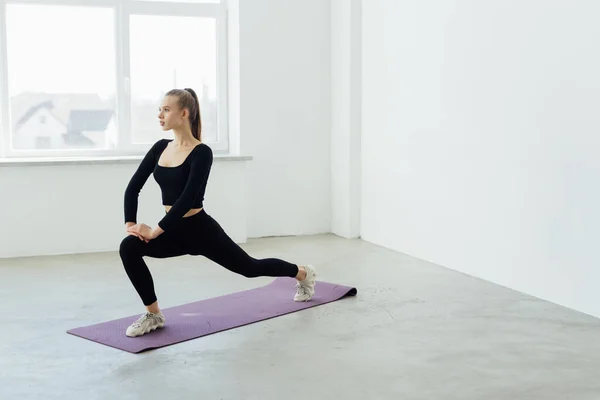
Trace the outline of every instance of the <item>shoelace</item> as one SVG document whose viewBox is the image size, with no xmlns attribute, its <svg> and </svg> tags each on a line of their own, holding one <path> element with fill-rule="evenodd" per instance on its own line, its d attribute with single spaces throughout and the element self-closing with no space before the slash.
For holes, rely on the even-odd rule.
<svg viewBox="0 0 600 400">
<path fill-rule="evenodd" d="M 139 319 L 135 321 L 133 325 L 137 327 L 140 327 L 143 322 L 147 319 L 153 318 L 153 314 L 152 314 L 148 312 L 146 314 L 142 315 Z"/>
<path fill-rule="evenodd" d="M 303 285 L 299 284 L 298 283 L 296 287 L 297 291 L 297 294 L 302 295 L 307 294 L 307 288 Z"/>
</svg>

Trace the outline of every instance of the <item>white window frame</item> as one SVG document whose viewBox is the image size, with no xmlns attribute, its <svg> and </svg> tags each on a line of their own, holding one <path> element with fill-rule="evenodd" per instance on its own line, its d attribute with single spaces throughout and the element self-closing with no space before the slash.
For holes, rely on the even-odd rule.
<svg viewBox="0 0 600 400">
<path fill-rule="evenodd" d="M 205 141 L 216 154 L 224 154 L 230 151 L 228 120 L 228 75 L 227 0 L 223 0 L 219 3 L 210 2 L 204 3 L 186 3 L 185 0 L 175 1 L 108 0 L 0 0 L 0 153 L 0 158 L 62 158 L 77 157 L 128 156 L 145 154 L 152 144 L 132 144 L 131 119 L 130 61 L 129 22 L 129 15 L 184 16 L 216 18 L 217 78 L 217 99 L 218 103 L 217 124 L 218 141 Z M 118 143 L 115 149 L 24 150 L 14 150 L 10 147 L 11 129 L 9 105 L 6 14 L 6 4 L 19 4 L 77 6 L 112 8 L 115 14 L 116 90 L 117 105 L 116 109 L 118 128 Z"/>
</svg>

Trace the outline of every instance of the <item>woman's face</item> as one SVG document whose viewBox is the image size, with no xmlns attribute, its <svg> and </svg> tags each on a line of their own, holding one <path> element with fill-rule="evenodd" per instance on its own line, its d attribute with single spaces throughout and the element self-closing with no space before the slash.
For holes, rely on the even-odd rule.
<svg viewBox="0 0 600 400">
<path fill-rule="evenodd" d="M 185 122 L 185 117 L 188 115 L 187 110 L 181 110 L 178 105 L 178 98 L 171 96 L 165 96 L 159 109 L 158 119 L 162 130 L 167 131 L 182 126 Z"/>
</svg>

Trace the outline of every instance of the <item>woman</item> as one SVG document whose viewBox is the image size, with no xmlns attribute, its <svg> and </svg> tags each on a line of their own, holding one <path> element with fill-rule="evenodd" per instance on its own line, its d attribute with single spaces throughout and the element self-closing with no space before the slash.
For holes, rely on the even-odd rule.
<svg viewBox="0 0 600 400">
<path fill-rule="evenodd" d="M 127 236 L 120 245 L 120 256 L 127 274 L 146 308 L 146 312 L 126 330 L 126 335 L 132 337 L 139 336 L 164 326 L 165 318 L 159 309 L 152 277 L 143 257 L 164 258 L 185 255 L 202 255 L 228 269 L 246 277 L 279 277 L 284 276 L 297 278 L 295 301 L 309 301 L 314 294 L 316 274 L 312 266 L 298 266 L 277 258 L 259 259 L 252 258 L 227 235 L 222 228 L 203 208 L 203 200 L 213 159 L 212 149 L 201 141 L 201 122 L 198 98 L 192 89 L 172 89 L 164 97 L 158 116 L 160 125 L 164 131 L 173 130 L 174 140 L 162 139 L 155 143 L 145 156 L 126 188 L 124 199 L 124 211 Z M 166 213 L 154 229 L 143 223 L 137 223 L 138 194 L 151 174 L 160 186 Z"/>
</svg>

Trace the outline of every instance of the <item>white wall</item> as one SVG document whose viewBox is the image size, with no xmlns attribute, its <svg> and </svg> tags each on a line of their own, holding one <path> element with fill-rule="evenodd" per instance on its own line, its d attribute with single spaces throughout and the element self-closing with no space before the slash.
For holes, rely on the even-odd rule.
<svg viewBox="0 0 600 400">
<path fill-rule="evenodd" d="M 330 232 L 331 221 L 330 164 L 330 55 L 329 41 L 330 17 L 329 1 L 317 0 L 240 0 L 240 37 L 241 57 L 240 68 L 241 90 L 241 152 L 255 157 L 248 165 L 249 188 L 248 237 L 323 233 Z"/>
<path fill-rule="evenodd" d="M 223 226 L 237 242 L 243 242 L 248 237 L 321 233 L 330 231 L 330 117 L 329 2 L 318 0 L 243 0 L 234 14 L 239 20 L 240 57 L 239 61 L 239 121 L 239 131 L 232 134 L 242 140 L 234 148 L 244 155 L 253 156 L 253 161 L 215 161 L 206 196 L 206 208 Z M 92 165 L 0 166 L 0 257 L 28 255 L 102 251 L 116 251 L 122 238 L 123 222 L 122 199 L 124 189 L 137 164 L 130 163 Z M 141 221 L 154 225 L 162 215 L 159 191 L 152 177 L 141 198 Z"/>
<path fill-rule="evenodd" d="M 600 229 L 600 54 L 598 50 L 600 3 L 580 0 L 522 1 L 371 0 L 363 2 L 363 105 L 362 234 L 364 239 L 600 317 L 600 253 L 596 250 Z"/>
<path fill-rule="evenodd" d="M 331 213 L 332 217 L 331 226 L 332 233 L 348 238 L 360 237 L 360 177 L 361 101 L 361 0 L 331 0 L 331 167 Z"/>
<path fill-rule="evenodd" d="M 86 165 L 0 166 L 0 218 L 2 222 L 0 232 L 0 257 L 11 257 L 108 251 L 116 251 L 124 235 L 123 192 L 137 165 L 132 163 Z M 214 164 L 207 190 L 205 205 L 207 212 L 215 217 L 235 241 L 242 242 L 246 240 L 246 222 L 245 161 L 222 161 L 217 159 Z M 138 221 L 154 226 L 164 215 L 160 194 L 154 178 L 150 177 L 140 195 Z"/>
</svg>

